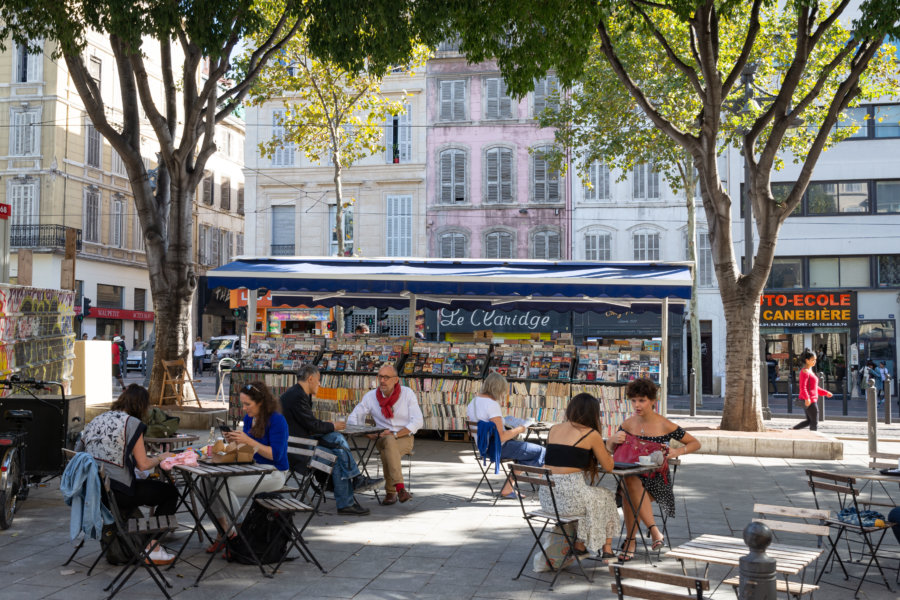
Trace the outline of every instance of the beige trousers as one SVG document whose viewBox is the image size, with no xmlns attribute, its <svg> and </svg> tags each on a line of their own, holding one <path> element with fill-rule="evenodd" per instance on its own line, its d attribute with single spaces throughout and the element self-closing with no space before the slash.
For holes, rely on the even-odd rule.
<svg viewBox="0 0 900 600">
<path fill-rule="evenodd" d="M 398 439 L 392 436 L 380 437 L 376 442 L 376 447 L 380 453 L 384 472 L 385 484 L 385 488 L 388 493 L 392 493 L 396 492 L 396 483 L 404 483 L 402 469 L 402 456 L 412 452 L 414 443 L 414 436 L 409 435 Z"/>
</svg>

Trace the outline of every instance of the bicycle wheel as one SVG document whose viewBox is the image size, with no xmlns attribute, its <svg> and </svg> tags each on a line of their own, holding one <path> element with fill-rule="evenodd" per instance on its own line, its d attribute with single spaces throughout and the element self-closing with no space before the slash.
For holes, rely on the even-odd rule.
<svg viewBox="0 0 900 600">
<path fill-rule="evenodd" d="M 7 465 L 6 480 L 5 484 L 0 491 L 0 529 L 8 529 L 12 523 L 16 508 L 20 474 L 20 468 L 17 449 L 12 447 L 4 456 L 1 464 Z"/>
</svg>

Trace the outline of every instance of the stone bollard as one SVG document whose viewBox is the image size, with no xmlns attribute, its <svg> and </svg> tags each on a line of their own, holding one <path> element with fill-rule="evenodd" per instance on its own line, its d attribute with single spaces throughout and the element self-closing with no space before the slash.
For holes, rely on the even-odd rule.
<svg viewBox="0 0 900 600">
<path fill-rule="evenodd" d="M 769 527 L 762 523 L 753 521 L 743 530 L 743 539 L 750 550 L 749 554 L 740 558 L 739 563 L 739 578 L 740 582 L 738 596 L 739 600 L 777 600 L 776 573 L 776 560 L 766 555 L 765 550 L 772 543 L 773 535 Z"/>
<path fill-rule="evenodd" d="M 825 403 L 826 397 L 822 396 L 817 398 L 817 402 L 816 402 L 818 413 L 818 418 L 819 422 L 825 421 Z M 824 372 L 820 371 L 817 374 L 820 384 L 825 390 L 824 384 L 825 380 L 825 376 Z"/>
<path fill-rule="evenodd" d="M 867 426 L 868 446 L 869 456 L 874 455 L 877 451 L 877 391 L 875 387 L 874 379 L 871 378 L 867 380 L 866 396 L 867 412 Z"/>
<path fill-rule="evenodd" d="M 890 376 L 886 376 L 883 385 L 883 391 L 885 400 L 884 405 L 885 408 L 884 421 L 886 425 L 892 424 L 892 409 L 891 405 L 892 383 Z"/>
</svg>

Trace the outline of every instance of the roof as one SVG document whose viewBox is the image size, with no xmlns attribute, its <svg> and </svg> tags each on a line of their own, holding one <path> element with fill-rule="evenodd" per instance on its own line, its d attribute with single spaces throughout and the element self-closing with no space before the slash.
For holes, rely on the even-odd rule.
<svg viewBox="0 0 900 600">
<path fill-rule="evenodd" d="M 409 303 L 410 295 L 416 295 L 417 306 L 445 307 L 451 305 L 468 308 L 533 309 L 576 310 L 603 310 L 605 306 L 630 306 L 634 304 L 659 304 L 664 297 L 680 303 L 690 298 L 691 282 L 691 263 L 668 263 L 512 260 L 321 257 L 241 257 L 233 262 L 209 271 L 207 275 L 209 287 L 268 289 L 284 303 L 288 297 L 297 301 L 289 304 L 312 303 L 325 306 L 340 304 L 370 305 L 403 307 Z"/>
</svg>

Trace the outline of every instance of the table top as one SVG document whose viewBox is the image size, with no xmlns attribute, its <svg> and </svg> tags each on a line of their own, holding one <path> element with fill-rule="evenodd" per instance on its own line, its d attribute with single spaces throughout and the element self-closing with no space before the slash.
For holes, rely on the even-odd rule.
<svg viewBox="0 0 900 600">
<path fill-rule="evenodd" d="M 623 476 L 636 475 L 642 474 L 658 470 L 660 466 L 655 464 L 645 465 L 636 464 L 636 465 L 629 467 L 622 467 L 616 466 L 610 473 Z"/>
<path fill-rule="evenodd" d="M 180 442 L 185 443 L 191 443 L 199 439 L 198 435 L 186 434 L 177 434 L 176 436 L 163 438 L 151 437 L 145 437 L 144 439 L 145 443 L 165 444 L 178 443 Z"/>
<path fill-rule="evenodd" d="M 874 481 L 889 482 L 894 482 L 900 484 L 900 476 L 894 475 L 886 475 L 881 473 L 877 470 L 873 470 L 869 471 L 855 471 L 851 472 L 841 471 L 825 471 L 827 472 L 859 479 Z"/>
<path fill-rule="evenodd" d="M 348 424 L 344 430 L 339 432 L 346 435 L 362 435 L 375 433 L 379 433 L 384 430 L 384 428 L 372 425 L 352 425 Z"/>
<path fill-rule="evenodd" d="M 540 422 L 536 422 L 528 426 L 527 429 L 534 431 L 549 431 L 553 424 L 551 423 Z"/>
<path fill-rule="evenodd" d="M 678 546 L 667 553 L 665 557 L 691 560 L 729 566 L 738 566 L 740 559 L 749 553 L 749 549 L 741 538 L 705 534 L 686 543 Z M 774 543 L 765 550 L 767 555 L 776 559 L 776 571 L 783 574 L 794 575 L 800 572 L 819 557 L 822 553 L 823 549 Z"/>
<path fill-rule="evenodd" d="M 186 471 L 197 477 L 229 477 L 234 476 L 258 474 L 262 475 L 275 469 L 274 465 L 250 463 L 208 463 L 200 462 L 197 467 L 180 464 L 173 467 L 175 469 Z"/>
</svg>

